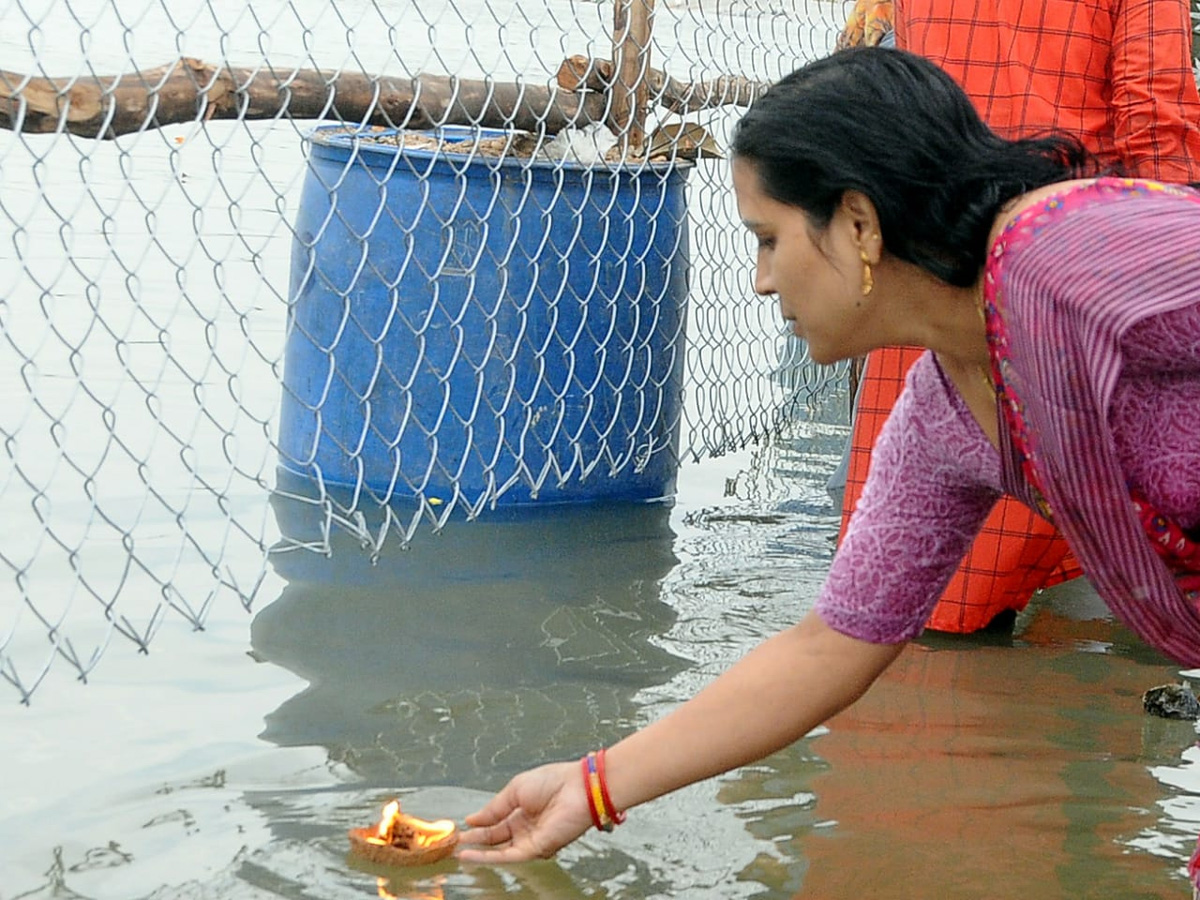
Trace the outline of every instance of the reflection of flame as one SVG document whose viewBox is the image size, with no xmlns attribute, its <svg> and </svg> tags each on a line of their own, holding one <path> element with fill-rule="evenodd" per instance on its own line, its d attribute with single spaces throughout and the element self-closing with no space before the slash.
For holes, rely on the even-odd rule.
<svg viewBox="0 0 1200 900">
<path fill-rule="evenodd" d="M 413 894 L 414 887 L 410 884 L 406 884 L 402 887 L 396 883 L 383 877 L 377 877 L 377 889 L 378 897 L 382 900 L 401 900 L 401 895 L 393 891 L 401 891 L 405 900 L 445 900 L 445 895 L 441 885 L 444 884 L 444 879 L 440 878 L 427 888 L 419 889 Z"/>
</svg>

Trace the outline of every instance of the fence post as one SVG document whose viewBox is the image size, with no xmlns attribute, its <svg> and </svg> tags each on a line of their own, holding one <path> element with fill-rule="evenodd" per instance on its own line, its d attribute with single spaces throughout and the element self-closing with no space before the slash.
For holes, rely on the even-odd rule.
<svg viewBox="0 0 1200 900">
<path fill-rule="evenodd" d="M 611 114 L 609 122 L 610 129 L 618 136 L 623 158 L 631 155 L 641 155 L 645 142 L 645 124 L 648 101 L 648 82 L 651 64 L 650 36 L 654 0 L 617 0 L 614 4 L 614 44 L 613 51 L 614 73 Z"/>
</svg>

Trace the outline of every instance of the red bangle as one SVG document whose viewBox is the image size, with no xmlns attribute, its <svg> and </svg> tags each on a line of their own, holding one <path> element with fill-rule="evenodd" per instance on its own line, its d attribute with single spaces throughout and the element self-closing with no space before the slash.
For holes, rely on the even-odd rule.
<svg viewBox="0 0 1200 900">
<path fill-rule="evenodd" d="M 596 794 L 593 790 L 591 766 L 588 755 L 580 759 L 584 788 L 592 821 L 597 830 L 605 830 L 596 802 Z M 610 822 L 608 831 L 612 827 Z"/>
<path fill-rule="evenodd" d="M 609 817 L 616 824 L 622 824 L 626 819 L 626 812 L 618 811 L 613 803 L 608 790 L 605 769 L 605 760 L 606 748 L 601 748 L 596 755 L 596 761 L 601 797 Z"/>
</svg>

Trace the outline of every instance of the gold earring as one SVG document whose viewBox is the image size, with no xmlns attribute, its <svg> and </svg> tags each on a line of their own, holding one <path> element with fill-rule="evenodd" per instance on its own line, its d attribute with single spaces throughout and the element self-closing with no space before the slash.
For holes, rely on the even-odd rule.
<svg viewBox="0 0 1200 900">
<path fill-rule="evenodd" d="M 863 296 L 867 296 L 872 292 L 874 285 L 873 274 L 867 253 L 865 248 L 860 248 L 860 258 L 863 264 L 861 292 Z"/>
</svg>

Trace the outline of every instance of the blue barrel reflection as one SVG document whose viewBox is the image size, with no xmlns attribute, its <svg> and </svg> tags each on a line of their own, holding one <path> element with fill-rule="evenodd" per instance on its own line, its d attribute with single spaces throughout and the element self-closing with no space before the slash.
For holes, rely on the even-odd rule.
<svg viewBox="0 0 1200 900">
<path fill-rule="evenodd" d="M 663 597 L 664 583 L 678 563 L 668 504 L 636 502 L 557 503 L 490 511 L 475 521 L 452 520 L 439 533 L 421 529 L 406 549 L 397 541 L 387 541 L 376 558 L 364 553 L 355 535 L 325 523 L 318 495 L 303 496 L 305 484 L 293 475 L 270 500 L 282 539 L 271 558 L 274 571 L 286 581 L 280 595 L 256 614 L 250 635 L 255 656 L 301 675 L 310 685 L 268 716 L 262 739 L 284 746 L 322 746 L 367 783 L 413 785 L 443 784 L 496 791 L 512 774 L 533 763 L 575 755 L 580 749 L 610 744 L 634 728 L 644 714 L 640 691 L 667 683 L 690 663 L 664 647 L 663 638 L 676 623 L 675 607 Z M 329 539 L 329 555 L 291 549 Z M 364 520 L 366 530 L 378 532 L 383 512 Z"/>
</svg>

